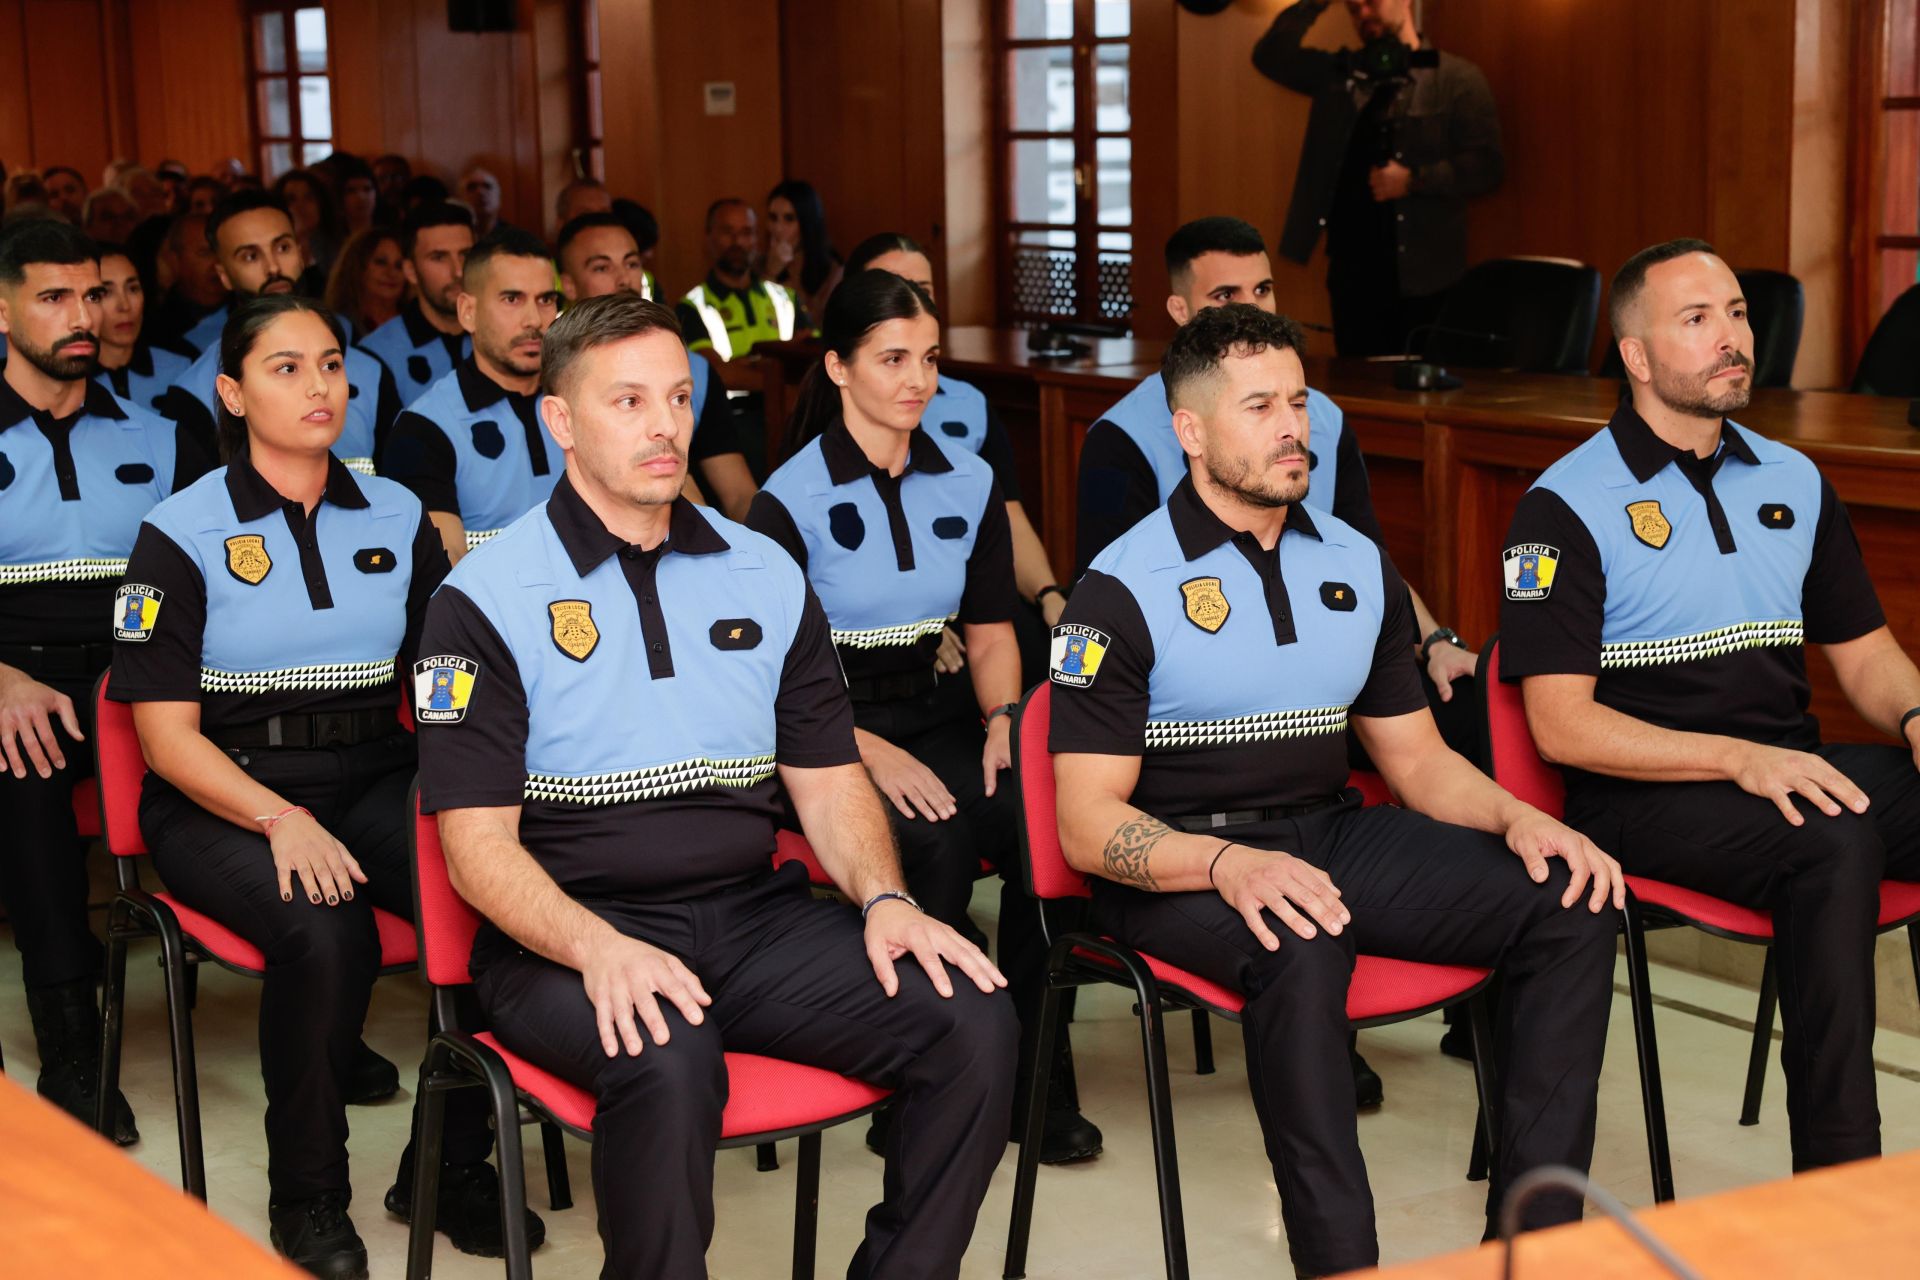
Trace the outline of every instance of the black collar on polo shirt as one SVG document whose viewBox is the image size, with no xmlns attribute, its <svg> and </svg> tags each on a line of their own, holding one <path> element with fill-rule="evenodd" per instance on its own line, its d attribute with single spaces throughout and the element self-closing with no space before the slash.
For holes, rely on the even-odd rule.
<svg viewBox="0 0 1920 1280">
<path fill-rule="evenodd" d="M 629 548 L 630 544 L 609 530 L 572 485 L 569 475 L 562 475 L 548 501 L 548 518 L 577 573 L 583 577 L 610 557 Z M 710 554 L 730 550 L 730 544 L 710 525 L 695 505 L 682 497 L 674 500 L 670 513 L 668 539 L 656 549 L 691 555 Z"/>
<path fill-rule="evenodd" d="M 1676 447 L 1658 436 L 1630 402 L 1624 401 L 1617 407 L 1607 427 L 1623 460 L 1637 482 L 1645 483 L 1668 464 L 1693 455 L 1690 451 Z M 1751 465 L 1760 465 L 1749 443 L 1723 418 L 1721 428 L 1721 438 L 1726 455 Z"/>
<path fill-rule="evenodd" d="M 420 302 L 417 298 L 408 300 L 402 304 L 399 314 L 410 343 L 416 349 L 430 345 L 437 340 L 447 347 L 458 360 L 460 347 L 466 336 L 463 332 L 443 332 L 426 319 Z"/>
<path fill-rule="evenodd" d="M 460 388 L 469 411 L 477 412 L 504 399 L 509 399 L 516 411 L 525 415 L 531 412 L 534 395 L 514 392 L 499 383 L 478 368 L 476 358 L 469 356 L 457 365 L 456 371 Z"/>
<path fill-rule="evenodd" d="M 287 509 L 294 501 L 283 496 L 253 467 L 249 458 L 243 455 L 232 460 L 227 467 L 226 484 L 237 517 L 243 522 L 258 520 L 274 512 Z M 329 453 L 327 476 L 321 500 L 344 509 L 363 509 L 371 505 L 348 468 L 336 457 Z"/>
<path fill-rule="evenodd" d="M 0 430 L 4 430 L 30 419 L 46 424 L 58 422 L 48 412 L 33 408 L 4 378 L 0 376 Z M 64 421 L 71 422 L 82 416 L 99 417 L 118 421 L 127 419 L 127 415 L 108 387 L 90 379 L 86 381 L 83 402 L 79 410 Z"/>
<path fill-rule="evenodd" d="M 1182 479 L 1168 499 L 1169 516 L 1183 557 L 1190 562 L 1239 536 L 1241 532 L 1229 528 L 1201 499 L 1190 475 Z M 1296 533 L 1319 540 L 1323 539 L 1304 503 L 1293 503 L 1288 508 L 1282 535 Z"/>
<path fill-rule="evenodd" d="M 821 450 L 830 480 L 835 485 L 847 484 L 884 471 L 871 462 L 841 419 L 836 419 L 821 435 Z M 899 478 L 913 473 L 940 474 L 953 471 L 953 464 L 923 430 L 917 427 L 910 433 L 907 463 Z"/>
<path fill-rule="evenodd" d="M 747 308 L 753 307 L 753 295 L 759 292 L 764 281 L 759 275 L 750 273 L 747 284 L 741 288 L 736 288 L 723 282 L 718 276 L 716 271 L 711 270 L 704 283 L 706 288 L 717 302 L 730 296 L 739 297 Z"/>
</svg>

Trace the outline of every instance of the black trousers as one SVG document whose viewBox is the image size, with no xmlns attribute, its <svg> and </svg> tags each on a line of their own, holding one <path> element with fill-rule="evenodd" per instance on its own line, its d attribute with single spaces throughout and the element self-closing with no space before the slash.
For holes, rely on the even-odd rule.
<svg viewBox="0 0 1920 1280">
<path fill-rule="evenodd" d="M 1537 886 L 1501 840 L 1392 807 L 1361 808 L 1352 802 L 1309 815 L 1220 832 L 1244 844 L 1286 851 L 1325 870 L 1340 890 L 1353 919 L 1342 935 L 1303 940 L 1268 913 L 1282 945 L 1268 953 L 1225 899 L 1212 892 L 1156 894 L 1096 879 L 1092 915 L 1099 926 L 1126 943 L 1246 994 L 1243 1025 L 1250 1088 L 1279 1191 L 1289 1247 L 1299 1273 L 1318 1276 L 1376 1264 L 1373 1202 L 1357 1137 L 1345 1007 L 1356 951 L 1385 957 L 1501 968 L 1506 982 L 1494 1020 L 1500 1105 L 1497 1161 L 1487 1194 L 1490 1218 L 1514 1177 L 1541 1164 L 1588 1168 L 1594 1140 L 1597 1090 L 1611 999 L 1617 913 L 1559 906 L 1569 873 L 1557 859 L 1548 882 Z M 1541 1198 L 1526 1225 L 1539 1226 L 1579 1218 L 1578 1200 Z"/>
<path fill-rule="evenodd" d="M 80 781 L 93 775 L 91 683 L 43 681 L 71 698 L 89 741 L 74 743 L 55 718 L 53 725 L 68 766 L 43 780 L 31 767 L 23 780 L 0 768 L 0 905 L 4 905 L 21 958 L 24 987 L 34 991 L 98 977 L 103 950 L 88 925 L 85 847 L 78 833 L 72 809 L 73 790 Z"/>
<path fill-rule="evenodd" d="M 301 750 L 277 749 L 229 753 L 251 776 L 311 813 L 356 858 L 369 881 L 336 906 L 313 905 L 295 879 L 293 901 L 282 901 L 269 843 L 264 836 L 210 814 L 156 775 L 149 774 L 140 809 L 141 825 L 159 874 L 178 899 L 223 923 L 262 951 L 266 964 L 260 1004 L 259 1046 L 267 1103 L 270 1202 L 282 1204 L 330 1191 L 350 1192 L 347 1145 L 348 1125 L 340 1090 L 363 1029 L 381 953 L 372 912 L 375 905 L 408 919 L 413 918 L 407 799 L 415 762 L 412 738 L 403 734 L 344 749 Z M 447 1163 L 484 1160 L 491 1146 L 485 1102 L 476 1091 L 459 1091 L 448 1099 Z"/>
<path fill-rule="evenodd" d="M 1824 745 L 1818 752 L 1871 797 L 1867 814 L 1831 817 L 1795 798 L 1806 824 L 1794 828 L 1769 800 L 1749 795 L 1730 782 L 1650 783 L 1582 778 L 1568 797 L 1568 819 L 1616 856 L 1627 870 L 1772 912 L 1793 1165 L 1796 1172 L 1880 1154 L 1880 1132 L 1872 1048 L 1875 1025 L 1874 932 L 1881 879 L 1920 880 L 1920 779 L 1909 751 L 1898 747 L 1857 745 Z"/>
<path fill-rule="evenodd" d="M 671 1036 L 638 1054 L 606 1056 L 580 974 L 519 948 L 491 930 L 476 947 L 474 962 L 480 1001 L 502 1042 L 541 1066 L 597 1095 L 592 1164 L 607 1279 L 702 1277 L 714 1221 L 711 1175 L 729 1086 L 722 1051 L 753 1052 L 826 1068 L 901 1091 L 888 1139 L 882 1201 L 868 1213 L 865 1239 L 849 1267 L 849 1277 L 955 1277 L 1008 1132 L 1016 1026 L 1008 1001 L 957 978 L 953 998 L 942 998 L 911 958 L 899 964 L 900 992 L 889 1000 L 871 969 L 859 915 L 843 904 L 813 900 L 801 869 L 789 866 L 742 887 L 683 903 L 584 902 L 618 931 L 670 951 L 690 966 L 714 1000 L 698 1027 L 661 1001 Z"/>
</svg>

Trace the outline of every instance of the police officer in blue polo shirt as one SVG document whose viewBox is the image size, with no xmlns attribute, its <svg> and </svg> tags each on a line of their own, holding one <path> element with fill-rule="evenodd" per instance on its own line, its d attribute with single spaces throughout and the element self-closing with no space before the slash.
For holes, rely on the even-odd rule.
<svg viewBox="0 0 1920 1280">
<path fill-rule="evenodd" d="M 91 772 L 91 684 L 110 659 L 109 610 L 141 519 L 154 504 L 204 470 L 205 462 L 169 425 L 118 399 L 91 378 L 97 367 L 100 276 L 94 243 L 66 223 L 44 219 L 19 221 L 0 232 L 0 329 L 12 352 L 0 377 L 0 755 L 1 905 L 10 917 L 40 1059 L 39 1093 L 91 1126 L 99 1087 L 99 1023 L 95 991 L 101 952 L 87 921 L 87 875 L 72 808 L 73 787 Z M 124 1098 L 115 1098 L 112 1137 L 124 1146 L 139 1138 Z"/>
<path fill-rule="evenodd" d="M 740 445 L 724 388 L 718 386 L 711 365 L 703 359 L 693 362 L 695 431 L 688 447 L 689 466 L 688 498 L 709 501 L 732 519 L 743 519 L 757 487 Z M 568 221 L 561 229 L 555 249 L 562 290 L 568 304 L 624 290 L 650 299 L 651 289 L 639 246 L 627 224 L 610 212 L 585 213 Z"/>
<path fill-rule="evenodd" d="M 395 381 L 400 407 L 407 407 L 469 354 L 471 341 L 458 318 L 458 302 L 465 259 L 474 242 L 472 213 L 463 206 L 445 201 L 420 205 L 407 214 L 402 233 L 403 272 L 412 291 L 397 315 L 371 332 L 360 344 L 382 362 Z"/>
<path fill-rule="evenodd" d="M 1408 594 L 1382 548 L 1337 515 L 1303 505 L 1312 440 L 1298 326 L 1251 304 L 1203 309 L 1174 336 L 1162 369 L 1191 474 L 1156 511 L 1104 550 L 1078 585 L 1054 640 L 1052 737 L 1063 849 L 1071 866 L 1093 877 L 1093 921 L 1123 941 L 1244 994 L 1248 1073 L 1297 1272 L 1318 1277 L 1376 1262 L 1372 1203 L 1351 1104 L 1345 1002 L 1356 953 L 1505 969 L 1495 1077 L 1504 1093 L 1488 1202 L 1490 1221 L 1515 1177 L 1538 1164 L 1588 1165 L 1623 888 L 1617 865 L 1583 837 L 1505 793 L 1439 738 L 1417 678 Z M 1348 727 L 1358 734 L 1403 805 L 1364 808 L 1346 787 Z M 1535 1202 L 1529 1225 L 1577 1218 L 1578 1197 Z"/>
<path fill-rule="evenodd" d="M 266 191 L 243 189 L 225 198 L 207 219 L 207 237 L 214 250 L 222 280 L 232 290 L 230 308 L 251 297 L 292 293 L 307 264 L 284 202 Z M 347 417 L 333 450 L 351 470 L 372 475 L 376 458 L 399 403 L 392 377 L 378 360 L 359 348 L 350 345 L 344 354 L 349 390 Z M 163 412 L 189 429 L 211 454 L 215 450 L 217 396 L 215 385 L 220 372 L 220 343 L 205 348 L 159 405 Z"/>
<path fill-rule="evenodd" d="M 973 932 L 967 909 L 982 860 L 1003 875 L 1000 956 L 1023 1020 L 1022 1080 L 1030 1073 L 1045 962 L 1044 930 L 1017 868 L 1017 811 L 1008 778 L 1010 713 L 1023 687 L 1011 619 L 1016 601 L 1006 506 L 990 467 L 965 449 L 943 447 L 922 425 L 938 379 L 939 326 L 931 301 L 917 286 L 889 271 L 865 271 L 842 278 L 821 321 L 826 354 L 806 378 L 795 411 L 807 445 L 779 468 L 755 500 L 747 523 L 788 549 L 820 597 L 849 686 L 861 755 L 875 782 L 893 804 L 908 885 L 932 916 Z M 1100 1131 L 1079 1115 L 1068 1081 L 1049 1105 L 1044 1158 L 1054 1164 L 1099 1154 Z M 942 679 L 934 666 L 941 633 L 957 622 L 966 640 L 969 679 Z"/>
<path fill-rule="evenodd" d="M 196 358 L 187 348 L 174 346 L 165 339 L 145 336 L 142 325 L 146 313 L 144 286 L 127 249 L 113 245 L 99 245 L 102 288 L 97 296 L 102 313 L 99 334 L 99 379 L 119 397 L 144 409 L 158 411 L 160 399 Z"/>
<path fill-rule="evenodd" d="M 425 809 L 437 812 L 454 885 L 487 919 L 471 958 L 480 999 L 503 1044 L 596 1095 L 593 1168 L 607 1278 L 701 1276 L 714 1221 L 710 1176 L 727 1090 L 723 1051 L 760 1052 L 853 1074 L 900 1090 L 883 1192 L 848 1274 L 955 1276 L 1004 1141 L 1015 1033 L 999 975 L 971 943 L 919 911 L 906 892 L 880 800 L 862 770 L 827 620 L 802 574 L 775 542 L 679 498 L 692 419 L 690 360 L 670 311 L 627 290 L 572 306 L 546 334 L 543 408 L 568 466 L 550 498 L 458 565 L 433 601 L 414 677 Z M 812 900 L 801 868 L 769 869 L 783 791 L 822 864 L 860 909 Z"/>
<path fill-rule="evenodd" d="M 371 907 L 412 917 L 406 796 L 414 770 L 413 738 L 399 724 L 397 666 L 411 662 L 428 597 L 446 573 L 446 558 L 416 499 L 392 481 L 356 476 L 328 451 L 346 416 L 345 334 L 315 301 L 284 295 L 239 302 L 221 339 L 222 448 L 229 462 L 148 512 L 114 603 L 116 652 L 109 697 L 129 703 L 150 769 L 140 804 L 141 829 L 170 891 L 260 948 L 266 959 L 260 1014 L 272 1243 L 316 1276 L 364 1276 L 367 1256 L 350 1220 L 343 1084 L 351 1077 L 381 951 Z M 441 1186 L 457 1246 L 497 1256 L 502 1242 L 484 1108 L 463 1103 Z"/>
<path fill-rule="evenodd" d="M 543 242 L 530 233 L 507 227 L 484 238 L 467 255 L 458 307 L 462 325 L 472 337 L 472 354 L 397 418 L 382 469 L 419 496 L 455 564 L 470 549 L 493 536 L 547 497 L 563 469 L 561 453 L 542 421 L 537 408 L 542 336 L 555 317 L 560 294 L 555 288 L 553 266 Z"/>
<path fill-rule="evenodd" d="M 1502 677 L 1522 681 L 1529 721 L 1543 755 L 1566 768 L 1568 821 L 1615 851 L 1629 870 L 1774 913 L 1793 1170 L 1869 1157 L 1881 1150 L 1872 1046 L 1875 1025 L 1874 938 L 1880 879 L 1920 880 L 1920 673 L 1889 630 L 1844 506 L 1807 457 L 1731 421 L 1751 396 L 1752 334 L 1738 280 L 1707 243 L 1681 239 L 1642 250 L 1614 276 L 1609 304 L 1631 395 L 1604 430 L 1547 470 L 1519 503 L 1503 558 Z M 1808 709 L 1807 643 L 1822 646 L 1848 699 L 1866 721 L 1901 744 L 1825 744 Z"/>
</svg>

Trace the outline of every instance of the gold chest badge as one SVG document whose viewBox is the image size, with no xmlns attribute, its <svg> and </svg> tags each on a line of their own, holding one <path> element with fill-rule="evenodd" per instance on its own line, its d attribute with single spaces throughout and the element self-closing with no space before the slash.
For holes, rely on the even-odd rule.
<svg viewBox="0 0 1920 1280">
<path fill-rule="evenodd" d="M 1182 583 L 1180 588 L 1185 600 L 1185 613 L 1188 620 L 1210 634 L 1217 633 L 1228 619 L 1231 608 L 1221 589 L 1221 580 L 1217 577 L 1201 577 Z"/>
<path fill-rule="evenodd" d="M 250 585 L 258 585 L 269 573 L 272 563 L 264 545 L 264 535 L 236 535 L 225 540 L 228 570 L 238 579 Z"/>
<path fill-rule="evenodd" d="M 1659 500 L 1643 500 L 1627 504 L 1625 509 L 1630 518 L 1632 530 L 1637 539 L 1656 550 L 1664 548 L 1671 535 L 1672 527 L 1662 512 Z"/>
<path fill-rule="evenodd" d="M 552 639 L 560 651 L 576 661 L 584 662 L 597 645 L 600 634 L 591 617 L 591 607 L 589 602 L 578 600 L 565 600 L 549 603 Z"/>
</svg>

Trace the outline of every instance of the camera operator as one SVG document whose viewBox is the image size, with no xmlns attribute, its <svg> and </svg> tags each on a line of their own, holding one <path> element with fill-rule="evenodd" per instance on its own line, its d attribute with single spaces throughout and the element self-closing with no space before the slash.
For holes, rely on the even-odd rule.
<svg viewBox="0 0 1920 1280">
<path fill-rule="evenodd" d="M 1252 55 L 1257 70 L 1287 88 L 1312 97 L 1313 103 L 1290 206 L 1278 249 L 1282 256 L 1305 264 L 1324 226 L 1328 239 L 1328 283 L 1337 352 L 1342 355 L 1399 354 L 1413 330 L 1436 319 L 1445 293 L 1467 268 L 1466 201 L 1496 189 L 1504 174 L 1498 118 L 1483 72 L 1459 56 L 1437 51 L 1418 32 L 1411 0 L 1343 0 L 1364 45 L 1332 51 L 1302 47 L 1302 41 L 1331 0 L 1301 0 L 1279 13 Z"/>
</svg>

